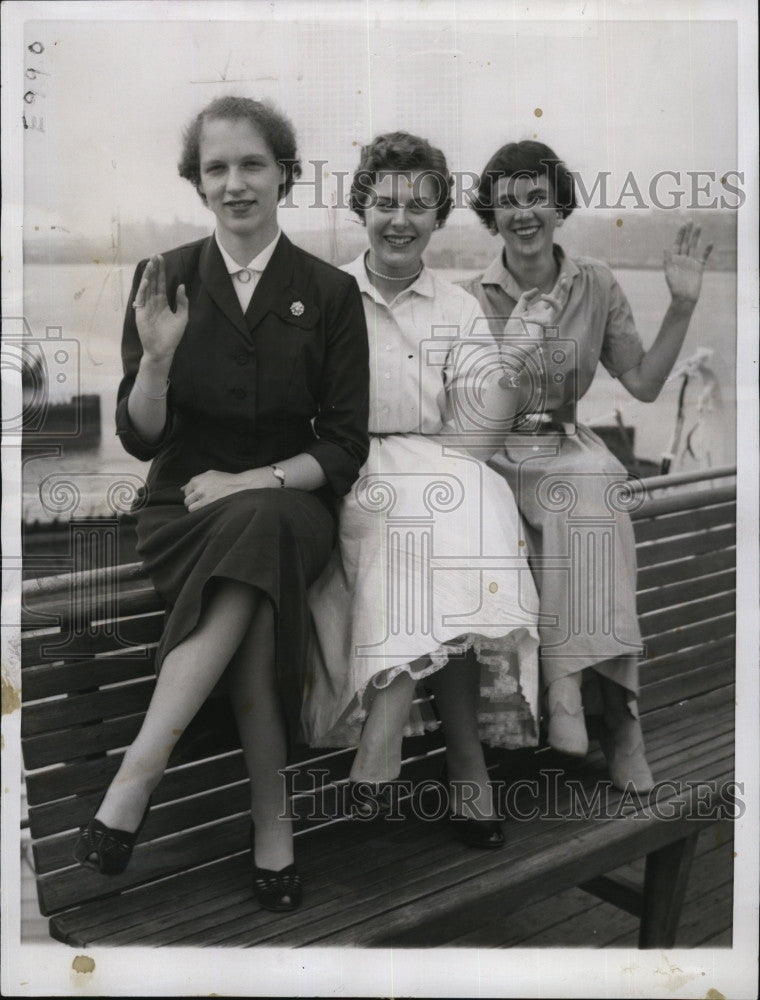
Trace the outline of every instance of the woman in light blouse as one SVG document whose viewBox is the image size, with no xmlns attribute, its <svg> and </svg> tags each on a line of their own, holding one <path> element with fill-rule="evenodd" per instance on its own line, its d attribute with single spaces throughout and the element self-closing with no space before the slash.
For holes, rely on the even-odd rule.
<svg viewBox="0 0 760 1000">
<path fill-rule="evenodd" d="M 522 295 L 529 291 L 550 294 L 563 282 L 567 300 L 544 319 L 557 343 L 546 340 L 544 384 L 530 414 L 512 430 L 489 463 L 511 485 L 528 529 L 532 552 L 543 559 L 536 573 L 542 611 L 555 619 L 541 627 L 541 669 L 548 713 L 548 743 L 569 755 L 584 756 L 588 748 L 583 701 L 591 712 L 604 714 L 602 742 L 613 784 L 647 791 L 653 784 L 636 709 L 641 638 L 636 611 L 636 561 L 633 529 L 624 502 L 615 502 L 627 472 L 592 431 L 575 420 L 575 405 L 590 387 L 599 362 L 638 400 L 654 401 L 676 360 L 700 293 L 702 274 L 712 246 L 700 247 L 700 227 L 682 226 L 664 260 L 664 273 L 672 297 L 654 343 L 645 350 L 623 291 L 606 264 L 588 257 L 569 258 L 553 237 L 576 206 L 573 177 L 550 147 L 531 140 L 502 145 L 484 168 L 472 207 L 489 230 L 501 240 L 498 254 L 486 271 L 463 285 L 478 300 L 495 336 L 501 339 Z M 596 552 L 603 565 L 581 567 L 582 552 L 573 548 L 573 518 L 577 527 L 585 518 L 583 552 Z M 572 490 L 573 508 L 551 501 L 550 479 L 558 488 Z M 564 560 L 571 570 L 547 566 Z"/>
<path fill-rule="evenodd" d="M 355 486 L 341 503 L 339 545 L 324 574 L 309 593 L 318 636 L 303 721 L 313 744 L 329 746 L 360 744 L 350 774 L 353 790 L 364 781 L 382 808 L 388 783 L 400 774 L 402 734 L 420 733 L 437 723 L 412 704 L 416 682 L 424 680 L 433 688 L 446 739 L 447 768 L 453 794 L 451 818 L 454 832 L 471 846 L 491 848 L 504 843 L 495 812 L 480 740 L 502 747 L 533 745 L 537 736 L 537 594 L 521 548 L 521 528 L 513 496 L 502 480 L 469 452 L 491 453 L 515 391 L 505 389 L 500 354 L 487 329 L 477 330 L 478 304 L 473 298 L 429 270 L 421 260 L 424 249 L 451 209 L 451 178 L 442 152 L 417 136 L 398 132 L 381 135 L 363 149 L 351 190 L 351 206 L 366 226 L 370 249 L 346 267 L 361 289 L 370 340 L 370 455 Z M 485 397 L 488 414 L 474 412 Z"/>
</svg>

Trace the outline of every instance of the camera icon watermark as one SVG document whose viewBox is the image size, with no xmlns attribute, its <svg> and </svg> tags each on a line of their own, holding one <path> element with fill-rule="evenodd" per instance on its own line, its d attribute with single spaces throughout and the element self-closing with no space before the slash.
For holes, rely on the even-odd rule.
<svg viewBox="0 0 760 1000">
<path fill-rule="evenodd" d="M 425 411 L 423 396 L 426 386 L 425 369 L 435 369 L 447 384 L 448 419 L 437 437 L 442 443 L 495 451 L 503 445 L 505 434 L 512 430 L 528 433 L 539 430 L 555 411 L 562 411 L 563 433 L 574 434 L 577 384 L 578 346 L 576 340 L 560 337 L 557 327 L 538 327 L 519 318 L 493 322 L 494 318 L 478 317 L 466 331 L 455 325 L 440 325 L 431 327 L 431 337 L 420 343 L 419 372 L 420 396 L 418 410 L 422 422 Z M 494 408 L 493 399 L 497 392 L 501 402 Z M 499 328 L 499 336 L 494 336 L 494 326 Z"/>
<path fill-rule="evenodd" d="M 21 386 L 20 406 L 5 407 L 2 419 L 3 435 L 23 435 L 27 440 L 31 437 L 36 441 L 43 439 L 70 440 L 80 437 L 83 431 L 87 398 L 81 395 L 81 376 L 80 345 L 76 339 L 64 336 L 61 326 L 46 326 L 44 336 L 35 336 L 26 317 L 2 317 L 2 368 L 4 381 L 19 375 Z"/>
</svg>

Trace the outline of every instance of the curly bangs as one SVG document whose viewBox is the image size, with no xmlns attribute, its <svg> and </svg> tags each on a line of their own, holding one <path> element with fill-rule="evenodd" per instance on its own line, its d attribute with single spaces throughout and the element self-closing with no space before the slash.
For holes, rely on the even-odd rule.
<svg viewBox="0 0 760 1000">
<path fill-rule="evenodd" d="M 369 190 L 382 172 L 423 171 L 435 180 L 438 195 L 436 201 L 437 223 L 439 227 L 443 225 L 453 206 L 451 195 L 453 181 L 443 152 L 421 137 L 404 132 L 393 132 L 376 136 L 372 142 L 362 147 L 359 164 L 353 176 L 348 205 L 363 220 Z"/>
</svg>

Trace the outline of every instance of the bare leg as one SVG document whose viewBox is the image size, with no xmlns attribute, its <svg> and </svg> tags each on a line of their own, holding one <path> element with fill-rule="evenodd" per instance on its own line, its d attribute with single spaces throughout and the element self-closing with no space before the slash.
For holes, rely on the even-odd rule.
<svg viewBox="0 0 760 1000">
<path fill-rule="evenodd" d="M 427 681 L 434 693 L 446 740 L 446 757 L 448 773 L 452 786 L 452 812 L 477 819 L 495 819 L 493 796 L 488 783 L 488 773 L 478 732 L 477 709 L 479 699 L 480 667 L 477 661 L 469 657 L 458 657 L 441 670 L 429 677 Z"/>
<path fill-rule="evenodd" d="M 581 693 L 582 669 L 574 673 L 560 677 L 550 683 L 547 689 L 547 698 L 549 718 L 548 743 L 555 749 L 563 753 L 574 756 L 585 757 L 588 751 L 588 742 Z"/>
<path fill-rule="evenodd" d="M 605 735 L 600 742 L 608 764 L 608 768 L 613 785 L 621 790 L 630 785 L 638 792 L 650 791 L 655 783 L 646 759 L 643 735 L 639 721 L 628 706 L 625 689 L 607 677 L 601 676 L 604 708 Z"/>
<path fill-rule="evenodd" d="M 120 767 L 96 815 L 98 819 L 109 827 L 130 831 L 137 829 L 151 793 L 163 774 L 171 752 L 179 737 L 213 689 L 249 628 L 252 615 L 262 599 L 258 591 L 245 584 L 227 580 L 220 582 L 209 597 L 197 626 L 189 636 L 165 657 L 150 704 L 138 736 L 127 751 Z"/>
<path fill-rule="evenodd" d="M 386 687 L 377 690 L 365 721 L 361 739 L 350 773 L 350 779 L 354 781 L 365 781 L 375 783 L 392 780 L 398 777 L 401 764 L 401 748 L 403 727 L 408 718 L 413 698 L 415 683 L 410 674 L 402 672 Z"/>
<path fill-rule="evenodd" d="M 255 865 L 278 872 L 293 862 L 292 822 L 277 818 L 286 811 L 285 782 L 279 771 L 287 764 L 287 738 L 275 673 L 275 642 L 273 609 L 269 600 L 262 600 L 246 634 L 230 665 L 229 676 L 229 690 L 250 780 L 252 817 L 255 829 Z"/>
</svg>

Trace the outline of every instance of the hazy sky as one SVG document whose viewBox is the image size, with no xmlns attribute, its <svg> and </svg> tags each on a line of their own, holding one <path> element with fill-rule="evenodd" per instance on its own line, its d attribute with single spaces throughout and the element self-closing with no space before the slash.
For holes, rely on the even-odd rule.
<svg viewBox="0 0 760 1000">
<path fill-rule="evenodd" d="M 213 222 L 193 191 L 175 172 L 181 131 L 188 118 L 213 97 L 229 93 L 271 97 L 290 115 L 297 129 L 301 158 L 327 160 L 326 171 L 349 171 L 355 166 L 358 146 L 379 131 L 400 128 L 422 133 L 444 149 L 454 170 L 479 171 L 496 147 L 509 139 L 536 137 L 554 147 L 570 166 L 591 182 L 596 171 L 612 170 L 611 189 L 617 190 L 630 170 L 646 185 L 656 171 L 700 169 L 720 173 L 736 168 L 736 27 L 729 22 L 561 21 L 478 20 L 468 15 L 482 9 L 480 4 L 459 3 L 452 20 L 424 22 L 364 15 L 364 4 L 345 4 L 346 17 L 337 20 L 181 21 L 53 20 L 27 23 L 27 44 L 40 41 L 46 51 L 29 63 L 46 73 L 31 84 L 40 94 L 26 110 L 44 118 L 44 131 L 25 131 L 25 226 L 62 226 L 72 232 L 95 236 L 110 231 L 111 219 L 169 221 L 175 218 Z M 281 217 L 286 229 L 323 225 L 322 212 L 292 212 Z M 298 196 L 300 204 L 309 203 L 305 189 Z"/>
</svg>

